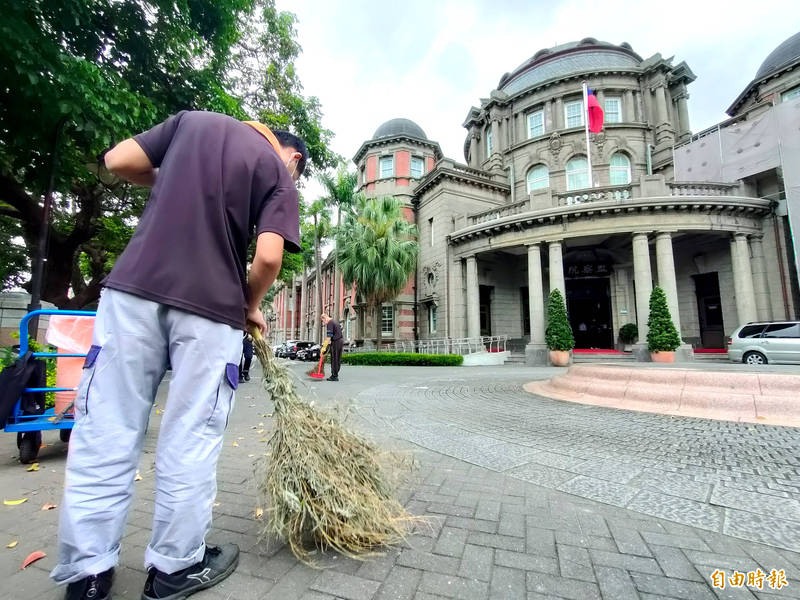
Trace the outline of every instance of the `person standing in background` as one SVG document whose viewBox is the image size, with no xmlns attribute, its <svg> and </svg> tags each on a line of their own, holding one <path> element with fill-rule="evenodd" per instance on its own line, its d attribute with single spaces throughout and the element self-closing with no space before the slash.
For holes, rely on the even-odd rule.
<svg viewBox="0 0 800 600">
<path fill-rule="evenodd" d="M 322 314 L 321 318 L 326 327 L 326 333 L 331 349 L 331 376 L 327 379 L 330 381 L 338 381 L 338 375 L 341 364 L 341 358 L 344 344 L 341 326 L 327 314 Z"/>
</svg>

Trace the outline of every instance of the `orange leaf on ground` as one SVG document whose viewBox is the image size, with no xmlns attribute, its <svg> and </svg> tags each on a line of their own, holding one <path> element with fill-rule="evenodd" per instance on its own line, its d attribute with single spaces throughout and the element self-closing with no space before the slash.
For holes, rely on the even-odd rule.
<svg viewBox="0 0 800 600">
<path fill-rule="evenodd" d="M 263 512 L 264 512 L 262 508 L 256 508 L 255 512 L 255 516 L 258 520 L 259 519 L 263 516 Z"/>
<path fill-rule="evenodd" d="M 21 498 L 23 499 L 15 500 L 5 500 L 3 501 L 4 505 L 10 506 L 14 506 L 19 505 L 27 501 L 29 499 L 27 498 Z"/>
<path fill-rule="evenodd" d="M 34 551 L 26 557 L 21 566 L 21 570 L 24 569 L 31 564 L 47 556 L 43 551 Z"/>
<path fill-rule="evenodd" d="M 57 506 L 56 504 L 48 503 L 46 503 L 41 509 L 41 511 L 46 511 L 51 510 L 56 508 Z"/>
</svg>

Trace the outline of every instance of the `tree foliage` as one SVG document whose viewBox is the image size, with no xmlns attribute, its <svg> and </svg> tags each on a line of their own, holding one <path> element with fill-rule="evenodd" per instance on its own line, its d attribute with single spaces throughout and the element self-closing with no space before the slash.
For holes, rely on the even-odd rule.
<svg viewBox="0 0 800 600">
<path fill-rule="evenodd" d="M 357 290 L 367 300 L 367 305 L 375 310 L 374 330 L 376 335 L 376 345 L 380 347 L 381 338 L 378 312 L 383 303 L 393 299 L 406 285 L 416 266 L 419 246 L 416 240 L 417 228 L 405 219 L 400 201 L 392 197 L 371 198 L 357 196 L 353 213 L 347 215 L 336 241 L 336 251 L 345 286 L 355 283 Z"/>
<path fill-rule="evenodd" d="M 547 345 L 550 350 L 559 351 L 569 351 L 573 349 L 575 345 L 574 337 L 572 329 L 568 319 L 564 298 L 559 289 L 555 288 L 550 292 L 548 300 L 548 322 L 545 335 Z"/>
<path fill-rule="evenodd" d="M 681 344 L 680 336 L 672 320 L 664 291 L 659 285 L 652 289 L 649 304 L 648 331 L 647 335 L 648 347 L 649 352 L 666 352 L 675 351 Z"/>
<path fill-rule="evenodd" d="M 147 192 L 116 180 L 98 165 L 97 156 L 114 143 L 150 127 L 182 109 L 214 110 L 240 118 L 261 118 L 270 125 L 293 130 L 309 142 L 312 165 L 320 170 L 336 163 L 326 146 L 332 134 L 321 126 L 321 113 L 318 100 L 304 97 L 293 64 L 299 53 L 293 15 L 278 12 L 272 0 L 40 0 L 6 3 L 0 27 L 0 246 L 3 252 L 3 287 L 18 285 L 29 270 L 44 216 L 40 205 L 53 165 L 53 150 L 57 148 L 52 221 L 42 298 L 66 309 L 91 305 L 99 295 L 100 283 L 127 242 L 145 205 Z M 13 243 L 20 236 L 25 246 Z"/>
</svg>

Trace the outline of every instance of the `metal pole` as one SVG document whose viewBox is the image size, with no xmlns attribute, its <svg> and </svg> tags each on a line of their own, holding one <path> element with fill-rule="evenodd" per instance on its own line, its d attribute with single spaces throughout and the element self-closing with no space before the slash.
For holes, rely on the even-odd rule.
<svg viewBox="0 0 800 600">
<path fill-rule="evenodd" d="M 588 90 L 586 82 L 583 82 L 582 86 L 583 94 L 583 118 L 585 125 L 585 131 L 587 155 L 588 171 L 589 188 L 593 188 L 592 165 L 591 161 L 590 142 L 588 118 Z"/>
<path fill-rule="evenodd" d="M 50 169 L 47 188 L 45 194 L 42 213 L 42 223 L 39 234 L 36 257 L 33 267 L 31 283 L 31 297 L 28 312 L 41 309 L 41 294 L 46 256 L 50 217 L 57 165 L 60 139 L 67 118 L 62 118 L 56 126 L 51 154 Z M 32 316 L 28 323 L 28 337 L 36 339 L 38 335 L 39 314 Z"/>
</svg>

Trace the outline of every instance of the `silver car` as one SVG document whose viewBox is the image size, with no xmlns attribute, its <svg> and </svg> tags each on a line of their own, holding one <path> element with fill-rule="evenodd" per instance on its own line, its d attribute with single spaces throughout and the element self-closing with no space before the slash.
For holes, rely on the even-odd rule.
<svg viewBox="0 0 800 600">
<path fill-rule="evenodd" d="M 766 321 L 749 323 L 737 329 L 728 340 L 728 356 L 731 361 L 757 365 L 771 363 L 800 364 L 800 321 Z"/>
</svg>

